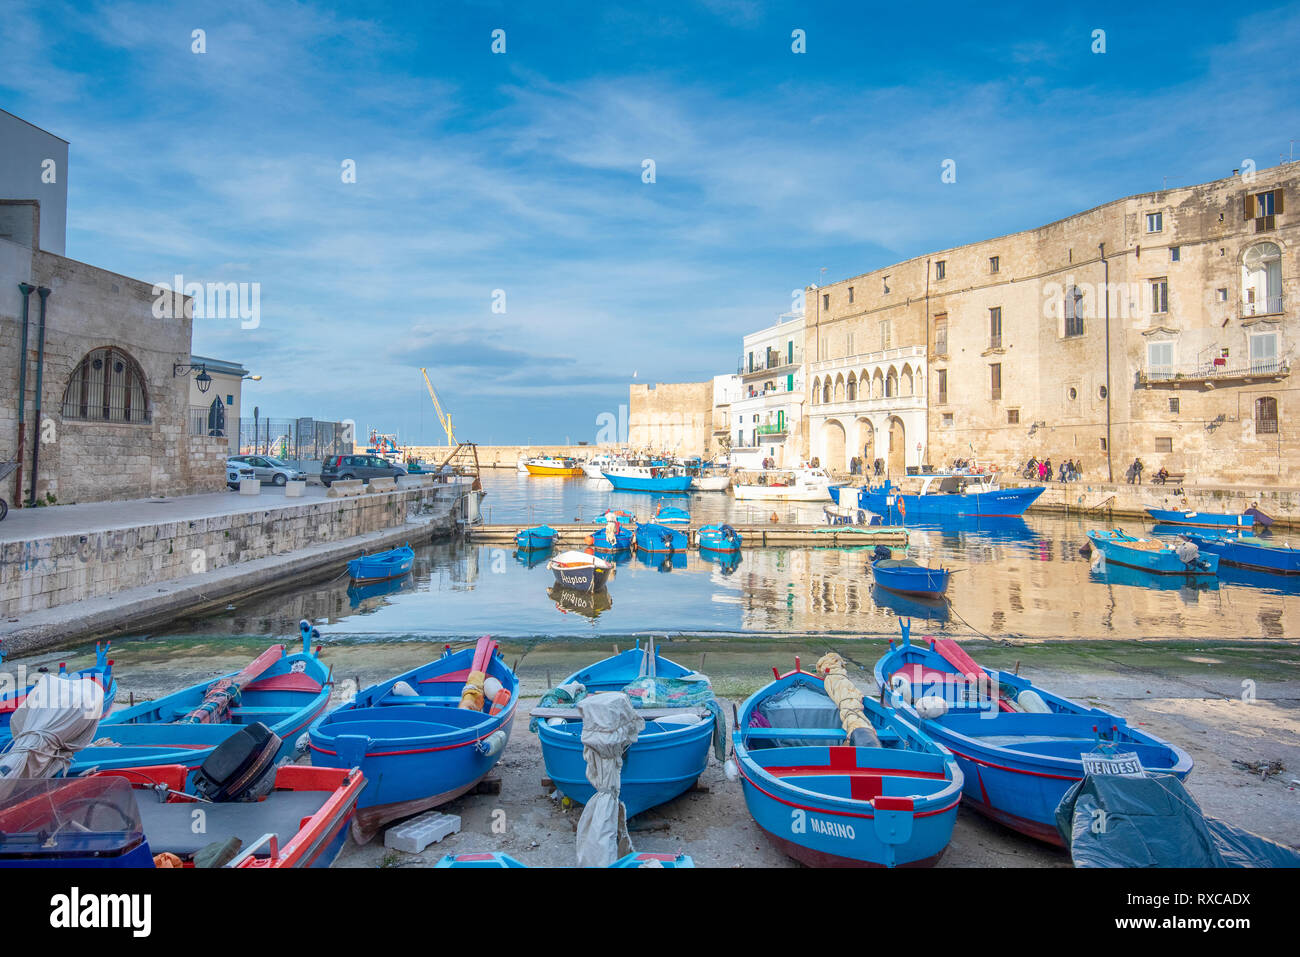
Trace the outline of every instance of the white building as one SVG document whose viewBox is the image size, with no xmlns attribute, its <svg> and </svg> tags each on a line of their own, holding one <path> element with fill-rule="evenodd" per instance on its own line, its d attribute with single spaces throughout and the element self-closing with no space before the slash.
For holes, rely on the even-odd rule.
<svg viewBox="0 0 1300 957">
<path fill-rule="evenodd" d="M 19 200 L 37 200 L 39 204 L 39 249 L 61 256 L 66 256 L 67 188 L 68 142 L 0 109 L 0 195 L 0 199 Z M 31 246 L 31 236 L 3 236 L 14 242 Z"/>
<path fill-rule="evenodd" d="M 742 355 L 738 366 L 739 396 L 730 403 L 731 466 L 758 469 L 765 458 L 773 459 L 777 467 L 792 467 L 801 463 L 800 449 L 804 401 L 804 317 L 802 313 L 788 313 L 779 317 L 776 324 L 744 337 Z"/>
</svg>

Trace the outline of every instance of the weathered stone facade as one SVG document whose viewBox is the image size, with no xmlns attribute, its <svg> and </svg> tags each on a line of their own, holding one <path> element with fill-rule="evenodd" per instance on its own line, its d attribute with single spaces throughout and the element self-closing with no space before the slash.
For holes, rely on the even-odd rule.
<svg viewBox="0 0 1300 957">
<path fill-rule="evenodd" d="M 215 491 L 224 488 L 224 463 L 228 450 L 225 439 L 188 435 L 189 380 L 172 374 L 175 363 L 189 364 L 192 320 L 185 314 L 157 319 L 151 285 L 38 249 L 39 209 L 32 201 L 0 201 L 0 252 L 0 364 L 7 387 L 0 391 L 0 461 L 14 461 L 17 453 L 18 403 L 23 301 L 20 283 L 48 289 L 43 365 L 40 374 L 40 417 L 36 417 L 40 298 L 35 290 L 30 294 L 24 406 L 26 423 L 21 494 L 16 491 L 17 473 L 5 482 L 5 496 L 13 506 L 28 496 L 36 442 L 40 442 L 37 500 L 69 503 Z M 68 391 L 84 361 L 92 364 L 106 347 L 114 351 L 96 369 L 97 383 L 112 375 L 102 390 L 87 398 L 88 389 Z M 122 396 L 135 395 L 136 406 L 126 416 L 115 411 L 125 400 Z M 32 242 L 13 241 L 30 235 Z"/>
<path fill-rule="evenodd" d="M 713 410 L 714 392 L 713 381 L 694 383 L 633 384 L 629 388 L 628 443 L 633 449 L 652 449 L 687 456 L 710 455 L 713 451 Z"/>
<path fill-rule="evenodd" d="M 1300 458 L 1295 420 L 1300 408 L 1290 370 L 1300 276 L 1297 266 L 1300 220 L 1285 204 L 1299 202 L 1300 162 L 1199 185 L 1127 197 L 1042 227 L 931 254 L 806 292 L 812 454 L 854 454 L 852 440 L 871 435 L 881 449 L 880 418 L 899 423 L 906 459 L 893 465 L 943 465 L 961 457 L 1007 469 L 1033 456 L 1081 461 L 1086 478 L 1119 480 L 1134 457 L 1141 458 L 1149 475 L 1162 466 L 1199 483 L 1289 483 Z M 897 392 L 887 394 L 891 367 L 898 376 Z M 875 372 L 883 373 L 886 394 L 878 394 Z M 904 365 L 913 377 L 913 394 L 907 394 Z M 873 385 L 870 393 L 859 383 L 864 371 Z"/>
</svg>

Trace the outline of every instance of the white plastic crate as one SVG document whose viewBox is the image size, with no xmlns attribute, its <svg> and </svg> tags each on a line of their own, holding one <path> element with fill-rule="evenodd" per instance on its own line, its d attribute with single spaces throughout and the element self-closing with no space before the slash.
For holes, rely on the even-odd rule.
<svg viewBox="0 0 1300 957">
<path fill-rule="evenodd" d="M 449 835 L 459 832 L 461 824 L 460 816 L 431 811 L 389 828 L 386 832 L 384 841 L 385 847 L 409 853 L 419 853 L 431 844 L 440 841 Z"/>
</svg>

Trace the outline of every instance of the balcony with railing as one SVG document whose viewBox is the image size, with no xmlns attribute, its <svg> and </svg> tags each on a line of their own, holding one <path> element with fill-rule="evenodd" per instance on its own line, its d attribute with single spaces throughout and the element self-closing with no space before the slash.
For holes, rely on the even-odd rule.
<svg viewBox="0 0 1300 957">
<path fill-rule="evenodd" d="M 756 432 L 758 436 L 785 436 L 788 432 L 788 427 L 784 424 L 772 424 L 768 425 L 757 425 Z"/>
<path fill-rule="evenodd" d="M 1279 359 L 1255 360 L 1230 366 L 1224 358 L 1207 363 L 1177 366 L 1152 366 L 1136 371 L 1137 386 L 1169 385 L 1183 383 L 1204 383 L 1211 384 L 1218 381 L 1245 381 L 1262 378 L 1280 378 L 1290 374 L 1290 361 L 1288 357 Z"/>
<path fill-rule="evenodd" d="M 787 373 L 803 363 L 803 351 L 800 347 L 792 351 L 769 350 L 765 355 L 755 356 L 752 367 L 747 357 L 742 356 L 738 362 L 737 374 L 746 377 L 754 375 Z"/>
<path fill-rule="evenodd" d="M 1242 303 L 1242 318 L 1248 318 L 1257 316 L 1274 315 L 1284 313 L 1284 300 L 1282 295 L 1264 297 L 1257 301 L 1247 301 Z"/>
</svg>

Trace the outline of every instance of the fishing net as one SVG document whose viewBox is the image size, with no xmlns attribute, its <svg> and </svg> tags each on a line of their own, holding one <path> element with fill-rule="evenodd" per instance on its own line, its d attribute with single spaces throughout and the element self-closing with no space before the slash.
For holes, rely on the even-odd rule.
<svg viewBox="0 0 1300 957">
<path fill-rule="evenodd" d="M 629 698 L 634 708 L 676 708 L 703 707 L 709 711 L 714 725 L 712 744 L 714 752 L 719 761 L 725 760 L 726 738 L 726 726 L 724 713 L 714 697 L 709 678 L 705 675 L 696 672 L 680 677 L 643 676 L 624 686 L 623 691 Z"/>
<path fill-rule="evenodd" d="M 576 681 L 552 688 L 543 695 L 538 704 L 538 708 L 549 708 L 574 706 L 588 695 L 585 686 Z M 529 730 L 535 734 L 543 719 L 536 717 L 530 719 Z"/>
</svg>

